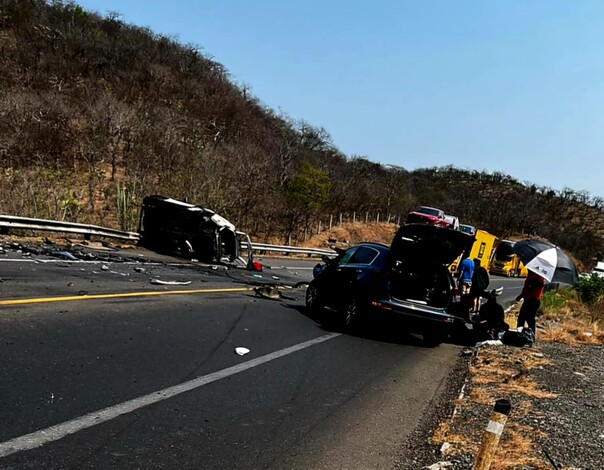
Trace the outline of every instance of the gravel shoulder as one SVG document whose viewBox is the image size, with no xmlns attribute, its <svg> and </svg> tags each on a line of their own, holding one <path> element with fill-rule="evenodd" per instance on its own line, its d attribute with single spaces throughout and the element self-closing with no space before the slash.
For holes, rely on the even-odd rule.
<svg viewBox="0 0 604 470">
<path fill-rule="evenodd" d="M 425 468 L 458 470 L 471 468 L 496 398 L 509 398 L 513 407 L 491 469 L 559 469 L 602 470 L 604 466 L 604 347 L 597 345 L 570 346 L 559 343 L 540 342 L 531 348 L 519 348 L 500 346 L 474 348 L 459 359 L 454 376 L 449 379 L 444 392 L 435 406 L 435 414 L 427 417 L 411 438 L 393 468 L 405 470 Z"/>
</svg>

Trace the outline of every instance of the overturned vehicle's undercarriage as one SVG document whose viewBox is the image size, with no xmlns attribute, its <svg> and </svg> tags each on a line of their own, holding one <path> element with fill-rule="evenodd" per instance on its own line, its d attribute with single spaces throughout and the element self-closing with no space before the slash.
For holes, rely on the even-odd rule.
<svg viewBox="0 0 604 470">
<path fill-rule="evenodd" d="M 211 210 L 185 202 L 164 196 L 152 195 L 144 198 L 139 221 L 140 245 L 155 251 L 180 255 L 187 258 L 195 258 L 203 262 L 216 263 L 233 263 L 238 261 L 248 266 L 252 263 L 249 237 L 245 233 L 236 231 L 234 225 Z M 241 258 L 242 242 L 246 243 L 248 255 L 246 259 Z"/>
</svg>

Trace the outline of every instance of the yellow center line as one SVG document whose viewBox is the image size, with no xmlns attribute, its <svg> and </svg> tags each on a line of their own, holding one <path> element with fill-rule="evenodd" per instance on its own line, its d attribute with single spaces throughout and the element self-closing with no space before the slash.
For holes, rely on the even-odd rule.
<svg viewBox="0 0 604 470">
<path fill-rule="evenodd" d="M 188 290 L 166 291 L 158 291 L 136 292 L 112 294 L 103 294 L 87 295 L 69 296 L 55 297 L 37 298 L 23 299 L 1 300 L 0 306 L 6 306 L 55 302 L 78 301 L 84 300 L 105 299 L 158 296 L 169 295 L 196 294 L 209 293 L 224 293 L 245 292 L 250 291 L 254 288 L 224 288 L 220 289 L 208 289 Z"/>
</svg>

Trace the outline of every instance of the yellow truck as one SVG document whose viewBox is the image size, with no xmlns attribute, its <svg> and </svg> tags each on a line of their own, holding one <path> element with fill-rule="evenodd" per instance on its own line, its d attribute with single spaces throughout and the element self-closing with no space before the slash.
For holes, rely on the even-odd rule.
<svg viewBox="0 0 604 470">
<path fill-rule="evenodd" d="M 514 242 L 509 240 L 502 240 L 497 247 L 489 268 L 489 272 L 493 274 L 503 275 L 509 277 L 527 277 L 528 270 L 513 251 Z"/>
<path fill-rule="evenodd" d="M 477 230 L 475 234 L 476 241 L 473 244 L 469 254 L 470 259 L 479 259 L 481 262 L 481 266 L 485 267 L 488 270 L 497 242 L 497 237 L 483 230 Z M 451 264 L 449 268 L 452 273 L 456 272 L 463 255 L 462 255 Z"/>
</svg>

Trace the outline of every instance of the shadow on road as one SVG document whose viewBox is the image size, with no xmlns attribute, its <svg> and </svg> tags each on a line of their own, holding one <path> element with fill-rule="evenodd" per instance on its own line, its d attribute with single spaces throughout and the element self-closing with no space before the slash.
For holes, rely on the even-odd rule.
<svg viewBox="0 0 604 470">
<path fill-rule="evenodd" d="M 296 304 L 282 304 L 287 308 L 295 310 L 318 324 L 320 328 L 328 332 L 336 332 L 368 340 L 396 344 L 420 347 L 434 347 L 426 345 L 420 336 L 409 333 L 405 331 L 405 327 L 400 319 L 385 315 L 364 319 L 362 324 L 359 328 L 352 332 L 346 331 L 335 322 L 326 323 L 321 316 L 314 313 L 304 305 Z M 327 314 L 337 315 L 334 311 Z"/>
</svg>

